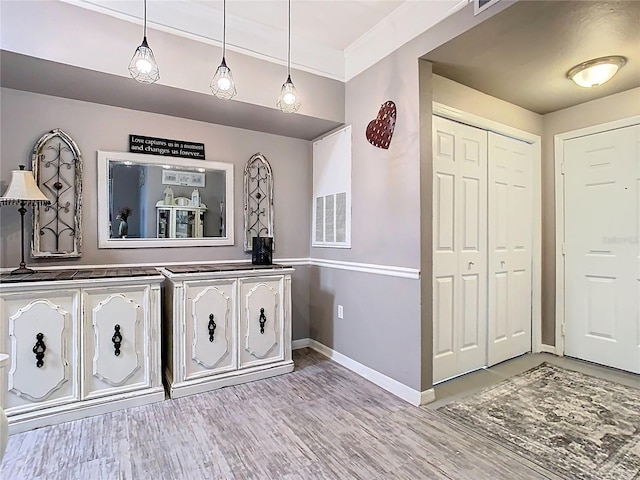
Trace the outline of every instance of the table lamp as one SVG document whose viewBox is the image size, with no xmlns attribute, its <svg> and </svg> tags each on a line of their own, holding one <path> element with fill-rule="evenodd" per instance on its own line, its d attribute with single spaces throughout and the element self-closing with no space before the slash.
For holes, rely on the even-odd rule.
<svg viewBox="0 0 640 480">
<path fill-rule="evenodd" d="M 34 273 L 34 270 L 26 267 L 24 256 L 24 216 L 26 212 L 26 206 L 47 205 L 51 203 L 39 189 L 36 183 L 32 172 L 24 169 L 25 165 L 19 165 L 19 170 L 12 171 L 12 177 L 9 186 L 5 192 L 0 198 L 0 206 L 11 205 L 20 205 L 18 210 L 21 216 L 21 260 L 19 268 L 9 272 L 12 274 L 23 274 Z"/>
</svg>

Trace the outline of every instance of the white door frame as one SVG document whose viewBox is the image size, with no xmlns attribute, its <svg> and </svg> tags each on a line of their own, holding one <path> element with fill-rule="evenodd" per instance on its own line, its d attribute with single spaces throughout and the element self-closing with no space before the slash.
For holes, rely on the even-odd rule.
<svg viewBox="0 0 640 480">
<path fill-rule="evenodd" d="M 564 356 L 565 347 L 564 343 L 565 309 L 565 263 L 564 250 L 565 236 L 564 227 L 565 223 L 564 214 L 565 199 L 564 178 L 564 141 L 576 138 L 595 134 L 639 124 L 640 120 L 640 115 L 630 117 L 559 134 L 554 136 L 555 191 L 556 243 L 555 247 L 556 263 L 556 308 L 555 315 L 556 319 L 555 338 L 555 355 Z"/>
<path fill-rule="evenodd" d="M 544 351 L 549 351 L 549 347 L 542 345 L 541 336 L 542 323 L 541 319 L 542 303 L 541 287 L 542 269 L 542 212 L 541 189 L 541 136 L 537 135 L 479 116 L 433 101 L 432 108 L 432 114 L 472 126 L 477 127 L 529 143 L 533 146 L 533 168 L 532 172 L 533 190 L 532 206 L 533 212 L 532 267 L 532 351 L 536 353 Z"/>
</svg>

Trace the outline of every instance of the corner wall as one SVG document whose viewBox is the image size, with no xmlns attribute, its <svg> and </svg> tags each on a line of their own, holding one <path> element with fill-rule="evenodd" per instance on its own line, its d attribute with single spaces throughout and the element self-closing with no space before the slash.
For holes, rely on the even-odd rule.
<svg viewBox="0 0 640 480">
<path fill-rule="evenodd" d="M 357 272 L 329 267 L 314 267 L 311 294 L 311 337 L 344 355 L 420 392 L 431 389 L 432 369 L 432 323 L 430 305 L 424 294 L 430 290 L 430 232 L 430 211 L 425 213 L 430 201 L 431 183 L 429 174 L 431 133 L 426 137 L 421 126 L 422 106 L 428 102 L 421 92 L 422 81 L 419 58 L 440 45 L 508 7 L 511 2 L 503 1 L 475 17 L 471 4 L 447 18 L 346 83 L 346 123 L 353 126 L 352 159 L 352 249 L 311 248 L 311 258 L 332 260 L 343 267 L 353 262 L 379 265 L 383 267 L 405 267 L 419 272 L 419 278 L 402 278 L 381 274 Z M 370 145 L 365 138 L 366 125 L 374 119 L 381 104 L 389 99 L 395 102 L 398 116 L 389 150 L 381 150 Z M 336 304 L 344 305 L 345 319 L 337 319 Z"/>
<path fill-rule="evenodd" d="M 554 147 L 555 135 L 630 117 L 640 114 L 640 88 L 635 88 L 627 91 L 547 114 L 543 116 L 542 171 L 542 217 L 543 223 L 542 310 L 544 326 L 542 340 L 544 344 L 555 345 L 556 288 L 555 267 L 556 257 L 555 253 L 556 245 L 555 188 L 555 162 Z"/>
</svg>

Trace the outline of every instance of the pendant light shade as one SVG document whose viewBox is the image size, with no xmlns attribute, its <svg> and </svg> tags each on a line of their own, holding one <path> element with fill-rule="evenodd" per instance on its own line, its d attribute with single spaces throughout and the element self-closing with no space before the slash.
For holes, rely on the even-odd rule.
<svg viewBox="0 0 640 480">
<path fill-rule="evenodd" d="M 292 81 L 290 75 L 289 75 L 286 82 L 282 86 L 280 95 L 278 99 L 277 105 L 279 109 L 285 113 L 294 113 L 301 107 L 301 102 L 300 98 Z"/>
<path fill-rule="evenodd" d="M 282 86 L 280 94 L 277 102 L 277 106 L 283 113 L 296 113 L 301 106 L 302 102 L 291 79 L 291 0 L 289 0 L 288 5 L 288 49 L 287 70 L 288 76 L 286 81 Z"/>
<path fill-rule="evenodd" d="M 160 76 L 158 67 L 153 53 L 147 42 L 146 31 L 147 20 L 146 7 L 146 0 L 144 0 L 144 27 L 143 40 L 140 46 L 138 46 L 129 64 L 129 71 L 132 78 L 140 83 L 147 84 L 152 84 L 159 80 Z"/>
<path fill-rule="evenodd" d="M 217 98 L 224 99 L 230 99 L 236 95 L 237 93 L 231 70 L 226 63 L 226 0 L 223 0 L 223 52 L 222 61 L 219 67 L 218 67 L 210 84 L 210 88 L 212 92 Z"/>
<path fill-rule="evenodd" d="M 575 66 L 569 70 L 566 76 L 582 87 L 589 88 L 601 85 L 610 80 L 617 72 L 620 68 L 626 64 L 627 58 L 620 56 L 612 56 L 608 57 L 603 57 L 587 61 Z"/>
</svg>

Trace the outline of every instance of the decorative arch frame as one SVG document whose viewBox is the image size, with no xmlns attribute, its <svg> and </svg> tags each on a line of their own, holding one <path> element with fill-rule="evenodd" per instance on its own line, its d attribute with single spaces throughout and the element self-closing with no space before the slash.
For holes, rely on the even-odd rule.
<svg viewBox="0 0 640 480">
<path fill-rule="evenodd" d="M 244 170 L 244 252 L 252 252 L 252 239 L 259 236 L 268 237 L 274 237 L 273 177 L 272 169 L 266 157 L 260 153 L 256 153 L 248 160 Z"/>
<path fill-rule="evenodd" d="M 74 140 L 61 129 L 54 129 L 40 137 L 34 146 L 32 156 L 32 170 L 39 188 L 51 202 L 51 204 L 34 208 L 31 248 L 31 256 L 35 258 L 72 258 L 81 256 L 82 237 L 82 158 L 80 150 Z"/>
</svg>

